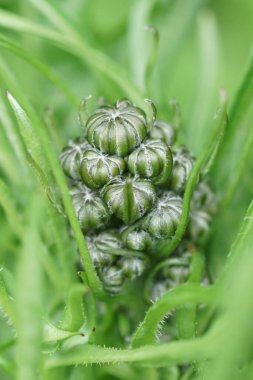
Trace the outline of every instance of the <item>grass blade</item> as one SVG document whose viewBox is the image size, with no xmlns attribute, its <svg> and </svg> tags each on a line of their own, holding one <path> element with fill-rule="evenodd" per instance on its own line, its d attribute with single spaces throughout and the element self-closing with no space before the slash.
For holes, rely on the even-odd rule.
<svg viewBox="0 0 253 380">
<path fill-rule="evenodd" d="M 46 38 L 61 48 L 78 57 L 93 70 L 94 69 L 103 74 L 115 83 L 123 92 L 124 96 L 127 96 L 139 105 L 147 109 L 147 107 L 140 92 L 132 83 L 127 72 L 116 62 L 106 56 L 102 53 L 90 47 L 83 41 L 81 42 L 68 36 L 64 36 L 61 34 L 47 28 L 42 27 L 20 16 L 17 16 L 7 11 L 0 10 L 0 26 L 23 33 L 28 33 L 42 38 Z"/>
<path fill-rule="evenodd" d="M 74 107 L 75 107 L 80 103 L 76 96 L 72 91 L 70 87 L 66 84 L 60 76 L 53 71 L 50 67 L 30 53 L 24 49 L 19 45 L 15 43 L 11 40 L 0 34 L 0 46 L 1 46 L 17 55 L 29 63 L 33 66 L 44 76 L 66 95 L 67 98 Z"/>
<path fill-rule="evenodd" d="M 16 319 L 15 316 L 14 310 L 14 306 L 12 303 L 12 301 L 7 291 L 7 290 L 2 273 L 3 269 L 2 267 L 0 270 L 0 300 L 1 314 L 3 314 L 7 319 L 9 323 L 14 324 Z"/>
<path fill-rule="evenodd" d="M 17 205 L 12 195 L 10 188 L 0 179 L 0 204 L 1 206 L 4 210 L 8 221 L 13 231 L 18 237 L 22 237 L 23 230 L 22 223 L 20 216 L 18 214 L 17 209 Z"/>
<path fill-rule="evenodd" d="M 18 118 L 20 117 L 19 123 L 30 121 L 28 125 L 24 124 L 26 128 L 31 126 L 31 140 L 35 134 L 39 140 L 35 140 L 35 144 L 39 145 L 39 152 L 35 154 L 38 160 L 43 156 L 43 165 L 45 161 L 45 156 L 48 162 L 47 173 L 50 167 L 61 192 L 63 203 L 71 225 L 76 239 L 85 268 L 88 279 L 89 286 L 96 292 L 101 292 L 102 290 L 92 262 L 88 248 L 78 222 L 72 202 L 67 185 L 65 177 L 60 166 L 59 161 L 54 152 L 48 135 L 46 129 L 43 124 L 33 111 L 29 104 L 26 103 L 27 112 L 23 109 L 12 95 L 9 95 L 13 107 Z M 51 188 L 55 189 L 53 181 Z M 29 128 L 27 132 L 30 132 Z M 30 137 L 29 133 L 28 137 Z M 49 186 L 50 188 L 50 181 Z"/>
<path fill-rule="evenodd" d="M 34 380 L 38 378 L 38 371 L 40 360 L 40 349 L 42 337 L 42 309 L 43 289 L 42 270 L 39 258 L 38 253 L 43 248 L 39 235 L 39 230 L 44 202 L 41 198 L 35 197 L 31 199 L 27 215 L 27 223 L 23 237 L 23 244 L 19 261 L 17 272 L 16 307 L 16 312 L 18 316 L 17 323 L 18 342 L 17 345 L 17 380 Z"/>
</svg>

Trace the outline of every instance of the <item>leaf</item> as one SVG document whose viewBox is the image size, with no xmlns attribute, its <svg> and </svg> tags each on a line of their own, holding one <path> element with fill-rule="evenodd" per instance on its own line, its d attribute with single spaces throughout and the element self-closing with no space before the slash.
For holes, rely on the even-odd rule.
<svg viewBox="0 0 253 380">
<path fill-rule="evenodd" d="M 89 46 L 84 40 L 80 41 L 77 39 L 67 35 L 62 34 L 36 24 L 29 20 L 20 16 L 15 15 L 8 11 L 0 10 L 0 26 L 23 33 L 27 33 L 48 39 L 55 44 L 64 50 L 80 58 L 84 63 L 88 64 L 91 69 L 103 74 L 123 90 L 123 93 L 139 105 L 143 106 L 146 110 L 147 107 L 144 102 L 142 95 L 138 89 L 132 84 L 128 74 L 120 65 L 102 53 Z"/>
<path fill-rule="evenodd" d="M 219 339 L 216 343 L 216 352 L 212 360 L 212 364 L 205 363 L 207 380 L 224 379 L 222 380 L 238 379 L 242 379 L 241 375 L 238 371 L 243 362 L 246 369 L 250 363 L 250 357 L 252 350 L 252 326 L 253 304 L 252 294 L 253 282 L 252 272 L 253 260 L 252 252 L 253 242 L 253 202 L 251 202 L 239 232 L 235 238 L 233 245 L 224 270 L 221 274 L 218 282 L 221 290 L 219 297 L 222 304 L 222 318 L 215 324 L 215 329 L 220 331 L 220 335 Z"/>
<path fill-rule="evenodd" d="M 188 362 L 197 359 L 201 360 L 212 355 L 212 350 L 207 348 L 207 344 L 209 341 L 209 335 L 192 341 L 173 342 L 154 346 L 147 346 L 135 349 L 121 349 L 102 347 L 88 344 L 71 349 L 72 350 L 58 352 L 46 361 L 46 369 L 64 366 L 72 366 L 90 364 L 102 364 L 135 363 L 139 363 L 143 365 L 162 367 L 166 367 L 172 364 L 178 364 Z"/>
<path fill-rule="evenodd" d="M 3 313 L 7 318 L 10 323 L 13 324 L 16 319 L 15 316 L 14 310 L 14 306 L 12 302 L 12 300 L 7 291 L 7 290 L 2 273 L 3 269 L 4 268 L 0 268 L 0 302 L 1 314 Z"/>
<path fill-rule="evenodd" d="M 20 216 L 18 212 L 18 207 L 10 189 L 0 178 L 0 205 L 4 210 L 8 221 L 13 231 L 18 237 L 22 237 L 23 232 L 23 228 Z"/>
<path fill-rule="evenodd" d="M 205 303 L 214 302 L 214 289 L 210 288 L 203 288 L 198 285 L 189 284 L 179 286 L 165 293 L 158 299 L 154 303 L 148 310 L 144 319 L 139 326 L 133 336 L 132 341 L 132 347 L 139 347 L 145 345 L 152 344 L 156 343 L 156 335 L 159 325 L 161 321 L 170 311 L 176 307 L 181 306 L 187 303 L 195 304 L 198 303 Z"/>
<path fill-rule="evenodd" d="M 133 5 L 132 10 L 129 15 L 128 30 L 128 36 L 129 56 L 131 57 L 130 62 L 131 75 L 136 83 L 141 89 L 145 89 L 145 64 L 147 58 L 148 60 L 149 48 L 147 42 L 147 33 L 144 29 L 145 25 L 149 23 L 149 18 L 154 6 L 155 2 L 154 0 L 140 0 Z"/>
<path fill-rule="evenodd" d="M 48 173 L 50 168 L 53 174 L 61 193 L 63 203 L 77 242 L 78 247 L 84 264 L 89 284 L 89 286 L 98 293 L 103 291 L 93 265 L 89 251 L 78 221 L 75 212 L 64 175 L 54 151 L 45 127 L 41 121 L 37 116 L 27 101 L 25 102 L 23 96 L 23 101 L 26 105 L 26 110 L 24 110 L 13 96 L 9 95 L 15 112 L 20 124 L 27 132 L 28 137 L 25 136 L 32 149 L 33 156 L 35 153 L 37 158 L 37 163 L 43 163 L 48 162 L 45 173 Z M 54 188 L 54 181 L 53 183 L 49 182 L 49 187 Z M 37 145 L 39 150 L 36 155 L 36 153 L 34 149 Z M 47 179 L 52 177 L 47 176 Z M 35 141 L 33 140 L 36 135 Z"/>
<path fill-rule="evenodd" d="M 42 336 L 42 309 L 43 289 L 42 270 L 38 254 L 42 247 L 41 241 L 39 235 L 39 226 L 41 219 L 44 203 L 42 198 L 37 195 L 32 198 L 28 207 L 27 218 L 27 222 L 23 236 L 22 247 L 20 254 L 17 272 L 16 305 L 15 311 L 17 316 L 17 332 L 18 336 L 17 349 L 17 380 L 32 380 L 36 379 L 40 360 L 40 351 Z"/>
<path fill-rule="evenodd" d="M 42 149 L 41 145 L 32 125 L 30 120 L 27 115 L 17 101 L 8 90 L 7 93 L 7 97 L 11 106 L 13 110 L 19 125 L 21 135 L 25 143 L 27 150 L 39 164 L 44 171 L 48 167 Z"/>
<path fill-rule="evenodd" d="M 60 342 L 68 339 L 72 337 L 80 335 L 80 333 L 76 331 L 75 332 L 71 331 L 67 331 L 56 327 L 50 323 L 46 323 L 44 327 L 43 334 L 43 342 L 45 343 Z"/>
<path fill-rule="evenodd" d="M 76 96 L 62 78 L 57 74 L 46 64 L 27 51 L 19 45 L 15 43 L 11 40 L 0 34 L 0 46 L 1 46 L 12 52 L 26 61 L 36 68 L 39 72 L 49 80 L 59 89 L 65 94 L 67 98 L 75 108 L 79 102 Z"/>
<path fill-rule="evenodd" d="M 214 13 L 212 11 L 204 9 L 199 13 L 197 21 L 198 41 L 199 49 L 198 56 L 198 66 L 196 70 L 197 74 L 196 79 L 196 83 L 191 106 L 191 112 L 189 120 L 187 122 L 186 137 L 193 151 L 198 153 L 205 140 L 206 133 L 209 129 L 210 125 L 209 121 L 212 110 L 214 96 L 217 90 L 218 58 L 219 60 L 219 43 L 216 18 Z"/>
<path fill-rule="evenodd" d="M 73 284 L 70 289 L 68 295 L 64 317 L 62 324 L 62 329 L 70 331 L 78 331 L 84 324 L 87 318 L 83 303 L 85 289 L 82 284 Z"/>
</svg>

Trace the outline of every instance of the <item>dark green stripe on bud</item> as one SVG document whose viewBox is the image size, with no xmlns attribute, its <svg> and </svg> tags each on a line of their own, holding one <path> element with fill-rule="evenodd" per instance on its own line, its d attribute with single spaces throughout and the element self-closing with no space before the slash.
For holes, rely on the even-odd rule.
<svg viewBox="0 0 253 380">
<path fill-rule="evenodd" d="M 155 200 L 156 196 L 155 188 L 151 182 L 147 180 L 136 179 L 129 177 L 117 177 L 104 186 L 102 192 L 103 200 L 108 206 L 112 214 L 114 214 L 126 224 L 132 223 L 143 216 L 152 206 Z"/>
</svg>

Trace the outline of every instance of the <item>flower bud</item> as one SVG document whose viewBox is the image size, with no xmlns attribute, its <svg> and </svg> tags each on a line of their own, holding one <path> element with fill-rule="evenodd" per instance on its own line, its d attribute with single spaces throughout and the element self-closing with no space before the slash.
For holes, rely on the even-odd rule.
<svg viewBox="0 0 253 380">
<path fill-rule="evenodd" d="M 86 238 L 87 244 L 89 249 L 93 264 L 98 268 L 111 265 L 115 257 L 109 253 L 105 253 L 96 246 L 96 244 L 97 236 L 93 235 L 95 236 L 86 236 Z"/>
<path fill-rule="evenodd" d="M 78 138 L 74 140 L 71 140 L 67 146 L 63 149 L 60 155 L 60 159 L 61 165 L 65 174 L 66 175 L 70 178 L 75 180 L 80 179 L 79 166 L 80 168 L 80 162 L 84 151 L 90 146 L 87 141 L 83 138 Z"/>
<path fill-rule="evenodd" d="M 174 150 L 173 155 L 173 167 L 170 179 L 170 188 L 176 192 L 179 193 L 183 192 L 185 188 L 186 184 L 187 181 L 193 168 L 194 163 L 195 159 L 194 158 L 186 148 L 182 146 Z"/>
<path fill-rule="evenodd" d="M 127 278 L 134 279 L 137 277 L 141 276 L 144 272 L 146 270 L 147 266 L 144 260 L 138 257 L 124 256 L 119 260 L 117 264 L 121 269 L 123 273 Z"/>
<path fill-rule="evenodd" d="M 137 230 L 129 232 L 125 237 L 124 235 L 123 240 L 127 247 L 132 250 L 142 251 L 146 251 L 150 249 L 153 245 L 153 241 L 151 237 L 147 232 L 142 230 L 138 231 L 135 231 Z"/>
<path fill-rule="evenodd" d="M 202 238 L 202 237 L 208 233 L 210 226 L 211 220 L 212 218 L 206 211 L 199 209 L 200 210 L 194 209 L 190 211 L 190 216 L 188 228 L 189 238 L 190 236 L 191 240 L 195 242 Z"/>
<path fill-rule="evenodd" d="M 172 146 L 174 144 L 176 137 L 176 129 L 170 124 L 165 121 L 160 120 L 156 120 L 153 125 L 150 131 L 150 137 L 153 139 L 159 140 L 165 142 L 168 146 Z"/>
<path fill-rule="evenodd" d="M 191 256 L 186 250 L 181 257 L 172 257 L 165 261 L 164 264 L 158 272 L 155 277 L 151 289 L 151 299 L 155 300 L 161 296 L 165 292 L 174 287 L 187 281 L 190 272 L 190 268 Z"/>
<path fill-rule="evenodd" d="M 156 238 L 169 238 L 174 235 L 180 220 L 182 212 L 182 198 L 171 191 L 166 191 L 162 196 L 157 202 L 154 207 L 147 215 L 144 219 L 143 223 L 142 228 L 148 232 Z"/>
<path fill-rule="evenodd" d="M 105 290 L 106 290 L 110 293 L 115 293 L 113 294 L 120 292 L 124 283 L 125 279 L 123 272 L 120 268 L 115 265 L 109 267 L 105 267 L 99 271 L 100 277 L 103 283 Z"/>
<path fill-rule="evenodd" d="M 152 206 L 155 200 L 156 196 L 155 188 L 151 182 L 147 180 L 136 179 L 129 177 L 117 177 L 104 186 L 102 192 L 102 196 L 104 201 L 108 206 L 112 214 L 114 214 L 126 224 L 132 223 L 143 216 Z"/>
<path fill-rule="evenodd" d="M 171 173 L 172 167 L 172 154 L 169 147 L 162 141 L 149 139 L 145 141 L 136 149 L 132 152 L 128 158 L 127 162 L 129 171 L 134 175 L 138 177 L 150 179 L 153 183 L 157 184 L 161 184 L 167 181 Z"/>
<path fill-rule="evenodd" d="M 105 225 L 109 221 L 110 217 L 110 213 L 107 206 L 99 196 L 93 191 L 87 187 L 80 183 L 79 183 L 71 187 L 70 192 L 78 220 L 83 231 L 88 231 L 94 229 L 98 229 Z"/>
<path fill-rule="evenodd" d="M 125 167 L 125 161 L 120 157 L 114 156 L 110 156 L 106 155 L 101 152 L 94 149 L 89 149 L 84 152 L 80 165 L 80 174 L 82 179 L 85 184 L 91 188 L 100 188 L 108 182 L 114 177 L 123 174 Z"/>
<path fill-rule="evenodd" d="M 147 134 L 148 129 L 148 125 L 145 113 L 126 99 L 120 99 L 115 106 L 104 106 L 98 109 L 87 121 L 86 127 L 87 133 L 87 139 L 91 145 L 96 147 L 103 152 L 111 155 L 124 156 L 131 152 L 135 147 L 139 146 Z"/>
</svg>

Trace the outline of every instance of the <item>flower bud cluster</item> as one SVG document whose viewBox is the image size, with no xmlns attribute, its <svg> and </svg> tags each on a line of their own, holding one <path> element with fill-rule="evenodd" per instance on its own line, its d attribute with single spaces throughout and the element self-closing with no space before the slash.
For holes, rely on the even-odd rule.
<svg viewBox="0 0 253 380">
<path fill-rule="evenodd" d="M 85 122 L 83 136 L 69 142 L 60 155 L 60 159 L 63 170 L 69 181 L 72 200 L 81 229 L 85 235 L 94 265 L 105 289 L 111 293 L 118 293 L 127 279 L 133 279 L 143 274 L 151 264 L 156 265 L 155 246 L 163 239 L 171 239 L 174 235 L 182 214 L 184 190 L 194 164 L 195 159 L 185 146 L 176 146 L 176 127 L 171 123 L 161 120 L 149 121 L 144 111 L 126 99 L 119 99 L 114 106 L 100 106 Z M 195 242 L 207 232 L 214 210 L 214 196 L 207 184 L 200 182 L 193 196 L 189 225 L 186 234 L 188 239 Z M 167 279 L 169 283 L 176 281 Z"/>
</svg>

